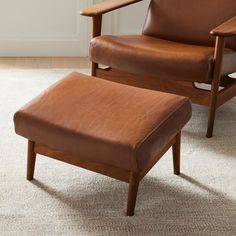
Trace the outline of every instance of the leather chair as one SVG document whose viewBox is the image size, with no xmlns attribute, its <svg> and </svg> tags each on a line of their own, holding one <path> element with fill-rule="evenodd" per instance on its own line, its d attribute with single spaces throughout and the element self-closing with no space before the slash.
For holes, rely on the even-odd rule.
<svg viewBox="0 0 236 236">
<path fill-rule="evenodd" d="M 236 0 L 151 0 L 142 34 L 138 35 L 125 35 L 119 36 L 101 35 L 102 15 L 110 11 L 141 1 L 142 0 L 108 0 L 81 11 L 82 15 L 93 17 L 93 38 L 90 45 L 90 56 L 92 63 L 92 75 L 106 79 L 126 84 L 187 96 L 191 99 L 193 103 L 208 106 L 209 110 L 207 137 L 212 137 L 216 109 L 236 95 L 236 80 L 228 76 L 236 70 Z M 100 68 L 99 64 L 107 66 Z M 201 84 L 208 84 L 202 88 Z"/>
</svg>

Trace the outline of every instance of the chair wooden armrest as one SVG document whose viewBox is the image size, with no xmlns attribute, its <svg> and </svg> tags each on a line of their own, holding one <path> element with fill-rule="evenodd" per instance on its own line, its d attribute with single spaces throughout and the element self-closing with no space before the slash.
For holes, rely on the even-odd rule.
<svg viewBox="0 0 236 236">
<path fill-rule="evenodd" d="M 212 34 L 216 36 L 225 37 L 229 37 L 236 36 L 236 16 L 234 16 L 234 17 L 225 22 L 211 31 L 211 35 Z"/>
<path fill-rule="evenodd" d="M 118 9 L 131 4 L 142 1 L 143 0 L 107 0 L 109 1 L 102 2 L 94 5 L 88 8 L 81 10 L 80 14 L 86 16 L 93 17 L 104 14 L 105 13 Z"/>
</svg>

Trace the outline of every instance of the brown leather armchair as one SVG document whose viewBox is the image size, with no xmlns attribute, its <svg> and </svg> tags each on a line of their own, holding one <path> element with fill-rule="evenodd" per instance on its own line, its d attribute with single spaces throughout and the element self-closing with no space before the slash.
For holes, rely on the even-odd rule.
<svg viewBox="0 0 236 236">
<path fill-rule="evenodd" d="M 92 75 L 113 81 L 156 90 L 173 93 L 190 97 L 192 102 L 209 107 L 209 115 L 208 122 L 207 137 L 212 137 L 216 109 L 236 95 L 236 80 L 228 76 L 236 70 L 236 0 L 151 0 L 142 34 L 138 35 L 113 36 L 109 35 L 101 35 L 102 15 L 107 12 L 141 1 L 142 0 L 109 0 L 81 11 L 82 15 L 93 17 L 93 38 L 90 45 L 90 56 L 92 63 Z M 201 88 L 198 83 L 210 85 L 210 89 Z M 99 64 L 106 65 L 108 68 L 99 68 Z"/>
</svg>

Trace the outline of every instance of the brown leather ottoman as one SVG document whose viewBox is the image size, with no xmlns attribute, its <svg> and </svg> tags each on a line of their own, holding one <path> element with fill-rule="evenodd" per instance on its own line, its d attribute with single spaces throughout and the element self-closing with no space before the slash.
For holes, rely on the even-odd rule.
<svg viewBox="0 0 236 236">
<path fill-rule="evenodd" d="M 181 130 L 191 117 L 191 105 L 188 98 L 119 84 L 76 73 L 73 73 L 52 86 L 18 111 L 14 116 L 15 128 L 16 133 L 28 139 L 28 149 L 27 180 L 33 180 L 36 154 L 40 154 L 103 174 L 125 182 L 129 183 L 127 215 L 133 215 L 134 211 L 139 182 L 172 145 L 173 151 L 174 174 L 180 174 L 180 134 Z"/>
</svg>

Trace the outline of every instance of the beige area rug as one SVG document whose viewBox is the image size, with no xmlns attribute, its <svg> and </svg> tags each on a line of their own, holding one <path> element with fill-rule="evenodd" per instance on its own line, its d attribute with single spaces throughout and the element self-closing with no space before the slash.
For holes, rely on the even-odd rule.
<svg viewBox="0 0 236 236">
<path fill-rule="evenodd" d="M 179 177 L 172 174 L 172 167 L 171 152 L 168 152 L 143 180 L 140 184 L 135 217 L 126 217 L 125 213 L 127 193 L 127 184 L 82 169 L 40 156 L 38 156 L 34 181 L 30 182 L 25 180 L 26 162 L 26 140 L 14 134 L 12 116 L 17 109 L 47 87 L 69 72 L 68 70 L 0 70 L 0 129 L 1 133 L 0 146 L 0 235 L 130 235 L 199 235 L 203 236 L 208 235 L 236 235 L 236 98 L 218 110 L 214 139 L 205 139 L 207 115 L 207 109 L 199 106 L 194 106 L 192 119 L 183 132 L 182 165 L 182 173 Z"/>
</svg>

